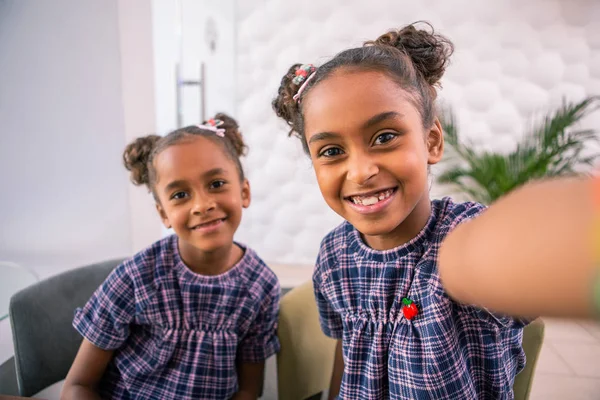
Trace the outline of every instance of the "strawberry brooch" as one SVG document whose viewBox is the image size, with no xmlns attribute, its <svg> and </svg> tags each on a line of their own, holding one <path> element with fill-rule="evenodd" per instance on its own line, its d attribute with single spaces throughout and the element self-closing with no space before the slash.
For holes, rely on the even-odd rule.
<svg viewBox="0 0 600 400">
<path fill-rule="evenodd" d="M 402 309 L 404 316 L 407 320 L 411 320 L 413 319 L 419 314 L 419 310 L 416 304 L 411 300 L 407 298 L 403 298 L 402 301 L 403 305 Z"/>
</svg>

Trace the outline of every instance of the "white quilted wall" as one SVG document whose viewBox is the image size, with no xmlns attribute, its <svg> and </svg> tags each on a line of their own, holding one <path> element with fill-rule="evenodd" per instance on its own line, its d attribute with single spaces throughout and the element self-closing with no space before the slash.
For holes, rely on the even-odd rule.
<svg viewBox="0 0 600 400">
<path fill-rule="evenodd" d="M 239 239 L 251 245 L 267 260 L 288 263 L 313 264 L 321 238 L 341 220 L 329 209 L 321 198 L 309 160 L 303 153 L 298 140 L 287 138 L 285 124 L 276 119 L 270 105 L 283 73 L 295 62 L 313 63 L 319 65 L 337 52 L 376 37 L 388 29 L 419 20 L 429 20 L 438 31 L 448 36 L 456 44 L 456 52 L 442 84 L 441 99 L 456 111 L 463 134 L 483 148 L 510 150 L 517 136 L 526 129 L 535 115 L 557 106 L 563 98 L 574 101 L 591 94 L 600 95 L 600 0 L 498 0 L 480 1 L 458 0 L 385 0 L 373 1 L 323 0 L 319 1 L 255 0 L 237 0 L 237 114 L 250 148 L 246 164 L 253 191 L 253 202 L 239 231 Z M 600 112 L 584 121 L 584 126 L 600 128 Z M 438 197 L 449 193 L 433 185 L 432 196 Z"/>
</svg>

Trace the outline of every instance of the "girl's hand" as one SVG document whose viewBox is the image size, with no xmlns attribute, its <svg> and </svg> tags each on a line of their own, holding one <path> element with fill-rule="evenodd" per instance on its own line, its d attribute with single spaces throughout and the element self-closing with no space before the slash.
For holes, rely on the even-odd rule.
<svg viewBox="0 0 600 400">
<path fill-rule="evenodd" d="M 61 392 L 61 400 L 102 400 L 96 391 L 96 387 L 113 356 L 113 351 L 108 351 L 100 349 L 84 338 L 71 368 L 67 376 Z"/>
<path fill-rule="evenodd" d="M 238 365 L 238 380 L 239 390 L 231 400 L 256 400 L 258 397 L 263 387 L 264 375 L 264 362 L 258 363 L 253 363 L 243 362 Z"/>
</svg>

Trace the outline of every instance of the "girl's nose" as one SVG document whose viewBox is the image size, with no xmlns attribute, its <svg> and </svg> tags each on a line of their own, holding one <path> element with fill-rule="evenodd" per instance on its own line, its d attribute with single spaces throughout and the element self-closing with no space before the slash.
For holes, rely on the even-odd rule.
<svg viewBox="0 0 600 400">
<path fill-rule="evenodd" d="M 212 197 L 213 196 L 197 196 L 194 200 L 192 209 L 192 213 L 197 214 L 204 214 L 210 212 L 216 208 L 216 203 Z"/>
<path fill-rule="evenodd" d="M 366 154 L 356 154 L 348 160 L 347 180 L 351 181 L 359 185 L 365 185 L 371 178 L 379 173 L 379 168 L 372 158 Z"/>
</svg>

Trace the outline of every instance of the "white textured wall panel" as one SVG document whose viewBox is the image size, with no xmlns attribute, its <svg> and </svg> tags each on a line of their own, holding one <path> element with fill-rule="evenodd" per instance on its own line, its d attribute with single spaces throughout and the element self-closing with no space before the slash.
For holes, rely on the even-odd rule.
<svg viewBox="0 0 600 400">
<path fill-rule="evenodd" d="M 237 6 L 238 20 L 237 100 L 239 118 L 250 147 L 250 152 L 246 163 L 253 190 L 253 202 L 240 229 L 240 239 L 252 245 L 266 260 L 313 264 L 322 237 L 340 221 L 321 198 L 309 160 L 303 153 L 299 141 L 286 138 L 286 124 L 277 120 L 270 106 L 283 73 L 295 62 L 312 63 L 319 65 L 341 50 L 374 38 L 389 29 L 419 20 L 429 20 L 438 31 L 449 37 L 456 46 L 455 55 L 444 79 L 440 99 L 453 107 L 458 117 L 462 134 L 483 148 L 509 151 L 521 133 L 531 125 L 532 118 L 559 105 L 563 98 L 575 101 L 592 94 L 600 95 L 600 3 L 595 0 L 495 0 L 491 1 L 445 0 L 408 1 L 402 0 L 359 1 L 335 0 L 292 2 L 281 0 L 239 1 Z M 600 117 L 598 113 L 585 120 L 584 126 L 600 128 Z M 446 190 L 433 186 L 432 197 L 448 194 Z"/>
</svg>

